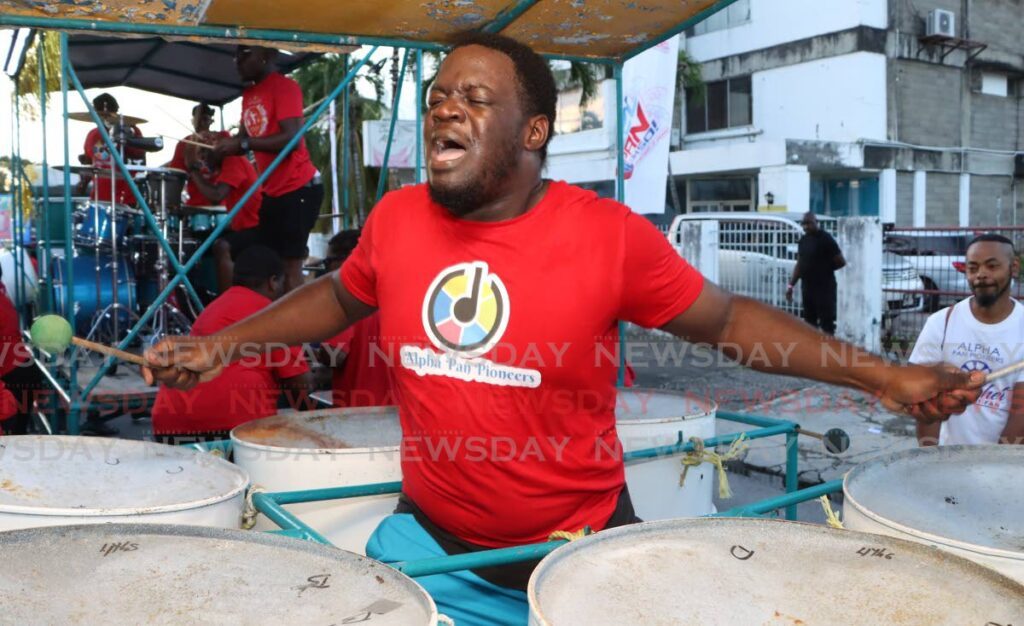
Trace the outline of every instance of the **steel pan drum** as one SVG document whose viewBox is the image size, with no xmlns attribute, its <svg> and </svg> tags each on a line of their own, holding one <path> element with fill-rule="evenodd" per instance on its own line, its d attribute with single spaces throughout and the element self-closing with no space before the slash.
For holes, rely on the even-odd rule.
<svg viewBox="0 0 1024 626">
<path fill-rule="evenodd" d="M 436 624 L 437 614 L 432 600 L 419 585 L 393 568 L 366 558 L 310 542 L 262 533 L 185 526 L 114 524 L 44 528 L 0 533 L 0 551 L 5 557 L 0 573 L 0 595 L 3 599 L 3 622 L 13 624 L 247 624 L 339 624 L 362 623 L 383 626 L 427 626 Z"/>
<path fill-rule="evenodd" d="M 284 414 L 251 421 L 237 427 L 231 433 L 234 461 L 251 475 L 253 483 L 272 491 L 287 491 L 399 481 L 402 477 L 400 462 L 401 431 L 396 407 L 374 407 L 370 408 L 343 408 Z M 342 549 L 363 553 L 369 537 L 383 518 L 392 513 L 397 503 L 397 495 L 381 495 L 368 497 L 291 505 L 285 507 Z M 260 516 L 256 528 L 271 529 L 277 527 Z"/>
<path fill-rule="evenodd" d="M 915 449 L 884 456 L 862 464 L 850 472 L 844 480 L 844 523 L 851 529 L 883 534 L 933 545 L 1000 571 L 1024 584 L 1024 447 L 1009 445 L 945 446 Z"/>
<path fill-rule="evenodd" d="M 543 560 L 531 577 L 528 590 L 532 625 L 557 626 L 597 626 L 625 624 L 727 626 L 745 625 L 947 626 L 1019 624 L 1024 614 L 1024 585 L 967 560 L 927 546 L 883 536 L 775 520 L 710 518 L 651 522 L 604 531 L 560 547 Z"/>
<path fill-rule="evenodd" d="M 243 470 L 221 459 L 190 449 L 141 441 L 90 437 L 25 435 L 0 437 L 0 530 L 73 524 L 121 522 L 146 523 L 177 523 L 230 528 L 240 528 L 248 477 Z"/>
</svg>

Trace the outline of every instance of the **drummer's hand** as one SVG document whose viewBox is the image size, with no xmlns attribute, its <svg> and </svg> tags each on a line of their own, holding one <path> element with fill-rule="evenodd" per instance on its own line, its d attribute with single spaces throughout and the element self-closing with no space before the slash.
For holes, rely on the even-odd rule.
<svg viewBox="0 0 1024 626">
<path fill-rule="evenodd" d="M 81 154 L 77 156 L 80 163 L 80 164 L 85 165 L 90 165 L 92 162 L 91 158 L 85 154 Z"/>
<path fill-rule="evenodd" d="M 232 156 L 242 154 L 241 142 L 241 138 L 237 136 L 231 136 L 229 137 L 221 137 L 216 140 L 213 151 L 220 156 Z"/>
<path fill-rule="evenodd" d="M 880 399 L 884 407 L 893 412 L 905 413 L 924 423 L 944 421 L 952 415 L 961 413 L 978 399 L 986 376 L 981 372 L 966 373 L 949 364 L 926 365 L 910 365 L 894 368 Z"/>
<path fill-rule="evenodd" d="M 142 374 L 148 385 L 161 384 L 178 389 L 189 389 L 201 382 L 206 382 L 217 377 L 224 368 L 223 351 L 218 348 L 219 344 L 201 338 L 184 336 L 166 338 L 145 353 L 144 357 L 148 365 L 142 368 Z"/>
</svg>

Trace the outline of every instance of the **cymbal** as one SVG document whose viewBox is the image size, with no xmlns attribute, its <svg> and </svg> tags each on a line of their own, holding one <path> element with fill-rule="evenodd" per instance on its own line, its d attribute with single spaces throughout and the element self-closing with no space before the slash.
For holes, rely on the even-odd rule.
<svg viewBox="0 0 1024 626">
<path fill-rule="evenodd" d="M 111 113 L 98 113 L 99 117 L 105 121 L 108 125 L 116 125 L 121 124 L 129 126 L 134 126 L 147 123 L 146 119 L 128 115 L 122 115 Z M 94 121 L 90 113 L 86 112 L 71 112 L 67 114 L 68 119 L 82 122 L 93 123 Z"/>
</svg>

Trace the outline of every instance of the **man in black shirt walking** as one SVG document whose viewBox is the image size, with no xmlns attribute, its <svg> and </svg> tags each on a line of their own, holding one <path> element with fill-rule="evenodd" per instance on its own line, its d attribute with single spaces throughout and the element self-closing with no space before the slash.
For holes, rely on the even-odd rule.
<svg viewBox="0 0 1024 626">
<path fill-rule="evenodd" d="M 808 211 L 803 217 L 801 223 L 805 232 L 798 244 L 798 256 L 786 294 L 787 301 L 791 302 L 793 290 L 798 280 L 802 280 L 803 320 L 832 336 L 835 332 L 837 292 L 834 272 L 847 264 L 838 245 L 831 235 L 820 229 L 815 215 Z"/>
</svg>

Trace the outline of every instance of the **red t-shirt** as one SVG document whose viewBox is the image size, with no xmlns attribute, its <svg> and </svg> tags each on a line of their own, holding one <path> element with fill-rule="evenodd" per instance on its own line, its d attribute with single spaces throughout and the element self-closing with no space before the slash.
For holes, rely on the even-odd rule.
<svg viewBox="0 0 1024 626">
<path fill-rule="evenodd" d="M 289 349 L 276 349 L 264 356 L 245 358 L 230 365 L 214 380 L 199 384 L 191 390 L 183 391 L 163 387 L 159 389 L 152 413 L 153 430 L 156 434 L 170 433 L 179 434 L 229 430 L 242 423 L 277 413 L 277 400 L 281 392 L 278 381 L 300 375 L 309 370 L 300 346 Z M 245 287 L 233 286 L 209 304 L 196 320 L 190 334 L 194 336 L 206 336 L 217 332 L 257 312 L 270 304 L 270 299 Z"/>
<path fill-rule="evenodd" d="M 276 134 L 281 131 L 280 120 L 303 118 L 303 101 L 301 89 L 295 81 L 274 71 L 258 83 L 245 89 L 243 93 L 242 112 L 242 122 L 249 137 L 260 137 Z M 275 170 L 265 182 L 262 188 L 265 194 L 272 197 L 278 197 L 304 186 L 316 175 L 316 170 L 311 161 L 303 138 L 298 145 Z M 277 156 L 277 152 L 254 151 L 257 167 L 262 174 Z"/>
<path fill-rule="evenodd" d="M 19 364 L 25 364 L 31 362 L 31 353 L 22 341 L 18 314 L 14 305 L 7 293 L 5 286 L 0 282 L 0 376 L 4 376 L 15 368 Z"/>
<path fill-rule="evenodd" d="M 194 206 L 208 206 L 216 204 L 205 196 L 194 182 L 190 178 L 186 183 L 185 190 L 188 195 L 188 200 L 187 204 Z M 184 156 L 185 143 L 179 141 L 176 145 L 171 161 L 168 163 L 168 167 L 189 171 Z M 223 131 L 219 131 L 215 134 L 224 137 L 230 136 L 230 133 Z M 195 135 L 191 135 L 186 139 L 194 139 Z"/>
<path fill-rule="evenodd" d="M 220 171 L 214 180 L 214 184 L 225 183 L 231 188 L 223 202 L 224 206 L 230 211 L 244 194 L 251 187 L 256 183 L 258 176 L 255 169 L 245 156 L 230 156 L 223 159 Z M 236 231 L 254 227 L 259 224 L 259 213 L 263 195 L 261 189 L 257 189 L 230 224 L 230 229 Z"/>
<path fill-rule="evenodd" d="M 111 159 L 106 146 L 97 128 L 93 128 L 87 135 L 83 149 L 84 154 L 90 159 L 93 166 L 99 168 L 103 168 L 106 170 L 93 173 L 93 188 L 92 199 L 104 202 L 110 202 L 112 195 L 112 184 L 109 170 Z M 136 201 L 128 184 L 122 178 L 120 171 L 114 185 L 117 191 L 117 202 L 124 205 L 135 206 Z M 136 148 L 125 148 L 125 159 L 144 159 L 146 152 Z M 132 127 L 134 136 L 142 137 L 141 131 L 136 127 Z"/>
<path fill-rule="evenodd" d="M 495 547 L 544 541 L 555 530 L 602 529 L 614 510 L 625 479 L 615 426 L 615 379 L 619 319 L 658 328 L 689 308 L 703 289 L 703 277 L 685 262 L 650 222 L 623 205 L 561 182 L 551 182 L 542 200 L 526 214 L 510 220 L 488 223 L 461 220 L 430 200 L 426 185 L 408 187 L 386 195 L 371 213 L 358 246 L 340 270 L 343 282 L 356 298 L 381 310 L 381 349 L 394 359 L 393 377 L 403 433 L 403 490 L 438 526 L 474 544 Z"/>
<path fill-rule="evenodd" d="M 6 387 L 4 383 L 0 380 L 0 435 L 3 435 L 3 421 L 17 414 L 18 408 L 16 399 L 11 392 Z"/>
<path fill-rule="evenodd" d="M 332 399 L 335 406 L 358 407 L 363 406 L 393 406 L 396 402 L 392 392 L 390 368 L 388 358 L 379 351 L 380 331 L 380 316 L 375 313 L 351 326 L 335 337 L 322 343 L 328 348 L 342 349 L 347 355 L 341 367 L 334 367 L 332 375 Z"/>
</svg>

